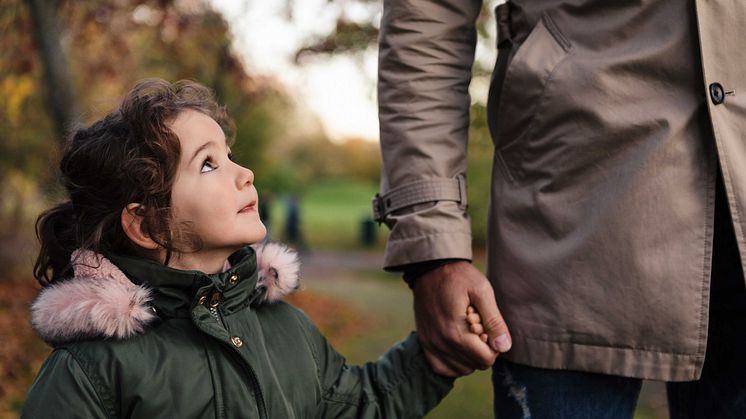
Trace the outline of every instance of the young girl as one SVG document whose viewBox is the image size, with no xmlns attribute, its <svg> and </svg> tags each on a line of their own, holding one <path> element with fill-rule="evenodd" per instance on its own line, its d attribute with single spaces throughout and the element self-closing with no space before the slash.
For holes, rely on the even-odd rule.
<svg viewBox="0 0 746 419">
<path fill-rule="evenodd" d="M 203 86 L 187 81 L 170 84 L 161 80 L 145 80 L 136 85 L 116 111 L 70 137 L 59 167 L 69 200 L 43 213 L 36 224 L 41 247 L 34 274 L 44 287 L 32 307 L 32 326 L 54 349 L 37 376 L 23 408 L 23 418 L 161 418 L 374 418 L 411 418 L 424 416 L 451 389 L 452 379 L 431 372 L 414 333 L 376 361 L 361 367 L 347 365 L 302 312 L 280 300 L 298 287 L 296 256 L 279 245 L 251 248 L 266 235 L 259 217 L 253 172 L 233 162 L 230 150 L 232 123 Z M 469 323 L 478 323 L 470 311 Z"/>
</svg>

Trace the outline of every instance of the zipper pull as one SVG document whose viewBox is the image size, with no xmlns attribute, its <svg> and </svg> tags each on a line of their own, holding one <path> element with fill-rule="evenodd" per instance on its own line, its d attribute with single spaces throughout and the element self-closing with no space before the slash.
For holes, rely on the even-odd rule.
<svg viewBox="0 0 746 419">
<path fill-rule="evenodd" d="M 211 297 L 209 304 L 209 311 L 214 318 L 221 327 L 226 328 L 221 318 L 221 316 L 218 310 L 218 307 L 220 304 L 221 295 L 220 292 L 214 292 Z"/>
<path fill-rule="evenodd" d="M 212 308 L 216 308 L 219 306 L 220 302 L 220 296 L 221 298 L 220 292 L 217 292 L 217 291 L 212 294 L 210 302 L 210 307 Z"/>
</svg>

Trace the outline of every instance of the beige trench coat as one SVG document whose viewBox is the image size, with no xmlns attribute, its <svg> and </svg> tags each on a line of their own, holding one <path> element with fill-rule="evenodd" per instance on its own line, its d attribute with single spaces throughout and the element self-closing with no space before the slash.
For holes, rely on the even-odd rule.
<svg viewBox="0 0 746 419">
<path fill-rule="evenodd" d="M 506 359 L 537 367 L 578 370 L 669 381 L 695 380 L 700 376 L 706 351 L 715 181 L 719 157 L 739 250 L 743 261 L 746 196 L 746 53 L 743 43 L 746 3 L 741 0 L 655 1 L 620 2 L 604 0 L 517 0 L 498 9 L 500 51 L 488 105 L 495 148 L 488 242 L 488 275 L 514 340 Z M 379 203 L 375 209 L 391 229 L 385 260 L 388 269 L 420 261 L 444 258 L 471 258 L 471 238 L 462 181 L 465 171 L 469 103 L 468 89 L 476 39 L 475 22 L 482 3 L 468 0 L 385 0 L 380 40 L 379 101 L 382 152 L 384 165 Z"/>
</svg>

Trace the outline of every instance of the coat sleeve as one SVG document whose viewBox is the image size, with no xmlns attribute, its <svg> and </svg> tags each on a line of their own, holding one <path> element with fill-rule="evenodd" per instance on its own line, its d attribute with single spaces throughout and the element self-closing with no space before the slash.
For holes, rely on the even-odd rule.
<svg viewBox="0 0 746 419">
<path fill-rule="evenodd" d="M 390 212 L 386 211 L 385 222 L 391 230 L 386 250 L 385 267 L 391 269 L 418 262 L 445 258 L 471 259 L 471 231 L 464 201 L 442 200 L 436 196 L 446 181 L 465 177 L 470 98 L 468 91 L 476 42 L 475 21 L 481 9 L 482 0 L 385 0 L 380 35 L 378 87 L 380 133 L 383 164 L 380 195 L 387 197 L 398 191 L 398 196 L 407 197 L 417 196 L 416 203 Z"/>
<path fill-rule="evenodd" d="M 23 406 L 21 419 L 49 418 L 72 419 L 94 419 L 110 417 L 103 405 L 95 387 L 76 360 L 67 350 L 57 349 L 46 360 L 31 387 Z"/>
<path fill-rule="evenodd" d="M 299 313 L 316 359 L 321 398 L 316 414 L 316 418 L 348 418 L 352 419 L 397 418 L 406 419 L 422 417 L 442 400 L 452 387 L 454 380 L 434 373 L 430 368 L 414 333 L 394 346 L 376 361 L 360 366 L 348 365 L 345 360 L 326 340 L 306 316 Z"/>
</svg>

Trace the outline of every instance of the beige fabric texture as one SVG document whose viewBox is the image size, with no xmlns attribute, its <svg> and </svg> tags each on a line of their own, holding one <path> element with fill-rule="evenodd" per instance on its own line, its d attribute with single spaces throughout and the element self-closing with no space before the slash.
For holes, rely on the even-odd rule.
<svg viewBox="0 0 746 419">
<path fill-rule="evenodd" d="M 702 372 L 707 336 L 715 179 L 719 157 L 738 244 L 743 261 L 746 194 L 746 85 L 746 49 L 742 48 L 740 35 L 746 21 L 746 3 L 738 0 L 682 2 L 656 1 L 623 3 L 597 0 L 515 0 L 503 20 L 501 47 L 490 93 L 489 116 L 495 148 L 488 236 L 488 275 L 515 342 L 506 359 L 537 367 L 578 370 L 668 381 L 696 380 Z M 379 104 L 383 167 L 381 193 L 417 180 L 465 175 L 470 99 L 468 93 L 476 39 L 475 24 L 482 2 L 463 0 L 385 0 L 380 39 Z M 401 210 L 386 219 L 391 232 L 384 260 L 389 270 L 416 262 L 444 258 L 472 258 L 469 219 L 456 202 L 442 201 Z M 707 87 L 716 81 L 729 93 L 722 104 L 713 104 Z"/>
</svg>

